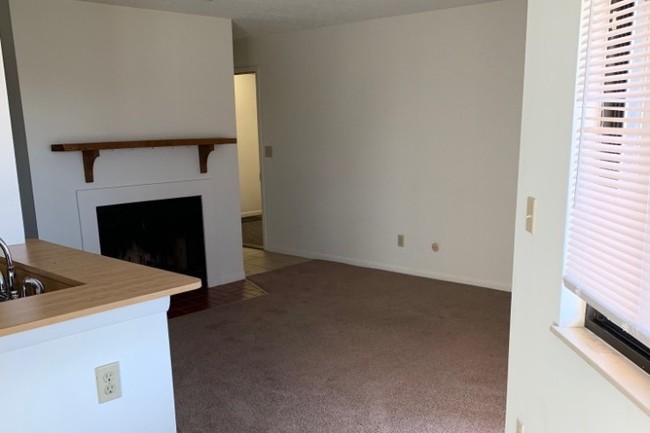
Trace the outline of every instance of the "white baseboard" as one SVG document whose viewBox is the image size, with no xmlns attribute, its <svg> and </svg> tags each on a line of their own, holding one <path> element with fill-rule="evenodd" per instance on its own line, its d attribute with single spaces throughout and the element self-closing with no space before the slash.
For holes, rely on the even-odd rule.
<svg viewBox="0 0 650 433">
<path fill-rule="evenodd" d="M 465 284 L 487 288 L 507 292 L 511 292 L 511 285 L 493 281 L 465 277 L 434 272 L 427 270 L 392 265 L 384 263 L 373 262 L 340 256 L 330 255 L 312 252 L 273 247 L 266 246 L 265 250 L 271 252 L 302 257 L 312 259 L 318 259 L 381 270 L 422 277 L 457 283 Z"/>
<path fill-rule="evenodd" d="M 246 217 L 255 216 L 261 216 L 262 214 L 262 210 L 255 210 L 253 211 L 241 212 L 241 216 L 242 218 Z"/>
</svg>

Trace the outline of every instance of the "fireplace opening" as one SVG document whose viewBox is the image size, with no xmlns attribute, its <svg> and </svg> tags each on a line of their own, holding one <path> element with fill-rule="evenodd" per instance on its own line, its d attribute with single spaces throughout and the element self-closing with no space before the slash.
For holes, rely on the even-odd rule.
<svg viewBox="0 0 650 433">
<path fill-rule="evenodd" d="M 204 287 L 207 287 L 207 278 L 201 196 L 188 197 L 101 206 L 96 207 L 101 254 L 106 256 L 200 278 Z"/>
</svg>

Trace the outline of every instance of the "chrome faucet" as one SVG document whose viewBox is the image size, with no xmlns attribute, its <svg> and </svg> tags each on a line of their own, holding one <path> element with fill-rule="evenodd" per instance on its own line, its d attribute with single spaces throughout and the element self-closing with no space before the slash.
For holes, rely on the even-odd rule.
<svg viewBox="0 0 650 433">
<path fill-rule="evenodd" d="M 39 280 L 32 277 L 28 277 L 24 279 L 22 286 L 22 290 L 21 297 L 25 297 L 29 296 L 27 289 L 30 288 L 32 289 L 32 294 L 35 295 L 41 294 L 45 292 L 44 284 Z"/>
<path fill-rule="evenodd" d="M 15 285 L 16 274 L 14 265 L 10 250 L 6 243 L 0 238 L 0 248 L 4 255 L 6 262 L 6 279 L 0 270 L 0 302 L 16 298 L 18 294 Z"/>
</svg>

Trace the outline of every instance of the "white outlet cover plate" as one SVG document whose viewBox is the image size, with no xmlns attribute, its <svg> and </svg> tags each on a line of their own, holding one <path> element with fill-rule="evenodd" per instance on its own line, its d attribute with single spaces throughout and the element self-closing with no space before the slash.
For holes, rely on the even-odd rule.
<svg viewBox="0 0 650 433">
<path fill-rule="evenodd" d="M 117 362 L 98 367 L 95 370 L 98 398 L 98 402 L 101 404 L 121 397 L 121 386 L 119 364 L 120 363 Z"/>
</svg>

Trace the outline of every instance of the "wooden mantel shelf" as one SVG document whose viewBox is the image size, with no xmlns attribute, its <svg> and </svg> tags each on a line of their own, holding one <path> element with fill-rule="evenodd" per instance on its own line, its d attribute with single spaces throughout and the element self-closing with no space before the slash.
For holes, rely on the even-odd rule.
<svg viewBox="0 0 650 433">
<path fill-rule="evenodd" d="M 213 151 L 215 145 L 232 144 L 238 143 L 236 138 L 191 138 L 189 139 L 177 139 L 155 140 L 100 142 L 86 143 L 77 143 L 55 144 L 51 145 L 51 150 L 55 152 L 82 151 L 85 179 L 86 183 L 90 183 L 94 182 L 94 174 L 93 172 L 95 159 L 100 156 L 100 150 L 129 149 L 180 146 L 198 146 L 200 173 L 208 173 L 207 162 L 209 154 Z"/>
</svg>

